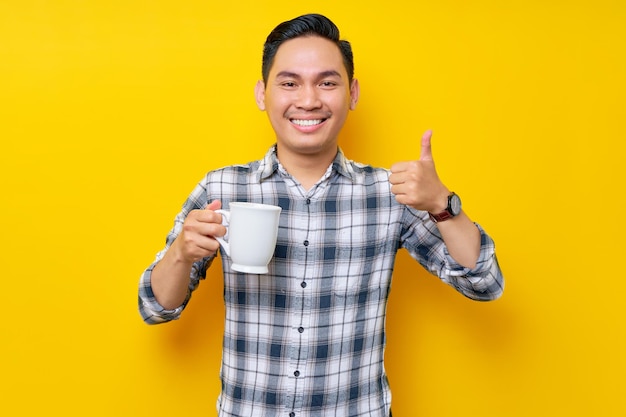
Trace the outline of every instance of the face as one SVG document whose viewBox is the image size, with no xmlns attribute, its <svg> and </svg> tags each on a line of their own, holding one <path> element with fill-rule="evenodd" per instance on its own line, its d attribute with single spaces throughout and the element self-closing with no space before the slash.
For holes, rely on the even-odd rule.
<svg viewBox="0 0 626 417">
<path fill-rule="evenodd" d="M 359 92 L 358 83 L 355 79 L 350 86 L 347 74 L 339 48 L 332 42 L 321 37 L 310 36 L 295 38 L 284 42 L 277 52 L 265 86 L 262 80 L 258 82 L 255 91 L 257 103 L 260 109 L 266 111 L 276 135 L 279 153 L 281 157 L 287 154 L 310 155 L 335 155 L 337 146 L 337 137 L 345 122 L 348 112 L 355 108 Z"/>
</svg>

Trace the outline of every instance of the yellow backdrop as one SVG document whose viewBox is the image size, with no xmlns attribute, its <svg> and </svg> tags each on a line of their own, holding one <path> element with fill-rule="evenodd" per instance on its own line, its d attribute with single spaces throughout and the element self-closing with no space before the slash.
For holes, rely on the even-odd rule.
<svg viewBox="0 0 626 417">
<path fill-rule="evenodd" d="M 259 158 L 274 141 L 265 114 L 256 110 L 252 89 L 260 74 L 261 45 L 266 35 L 278 22 L 312 11 L 329 15 L 353 44 L 362 98 L 352 115 L 340 143 L 350 158 L 384 167 L 418 155 L 421 132 L 432 127 L 434 156 L 443 180 L 462 196 L 467 212 L 493 235 L 508 284 L 503 298 L 487 305 L 468 301 L 426 273 L 403 252 L 398 261 L 389 308 L 387 366 L 393 392 L 394 416 L 620 416 L 626 413 L 623 377 L 626 371 L 623 303 L 626 281 L 621 270 L 624 249 L 623 190 L 622 180 L 625 132 L 626 7 L 621 0 L 450 1 L 319 2 L 66 0 L 0 1 L 0 155 L 2 243 L 0 415 L 129 416 L 175 415 L 188 417 L 215 416 L 223 312 L 219 266 L 213 269 L 179 322 L 150 327 L 142 323 L 136 309 L 137 281 L 161 246 L 175 215 L 193 187 L 209 169 Z"/>
</svg>

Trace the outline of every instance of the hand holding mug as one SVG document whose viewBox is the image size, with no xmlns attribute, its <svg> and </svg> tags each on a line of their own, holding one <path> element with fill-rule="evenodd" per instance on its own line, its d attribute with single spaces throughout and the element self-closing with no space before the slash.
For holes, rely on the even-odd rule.
<svg viewBox="0 0 626 417">
<path fill-rule="evenodd" d="M 210 203 L 205 209 L 192 210 L 186 218 L 183 224 L 182 229 L 172 248 L 178 252 L 179 258 L 187 262 L 192 263 L 206 257 L 214 255 L 219 248 L 219 244 L 215 237 L 222 236 L 226 233 L 226 229 L 222 224 L 222 216 L 215 211 L 221 208 L 221 203 L 218 199 Z"/>
</svg>

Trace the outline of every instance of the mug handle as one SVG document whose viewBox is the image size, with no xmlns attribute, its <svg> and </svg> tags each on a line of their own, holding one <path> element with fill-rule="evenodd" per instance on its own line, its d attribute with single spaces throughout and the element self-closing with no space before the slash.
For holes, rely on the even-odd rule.
<svg viewBox="0 0 626 417">
<path fill-rule="evenodd" d="M 230 248 L 228 240 L 228 228 L 230 220 L 230 211 L 219 209 L 214 211 L 222 215 L 222 225 L 227 228 L 227 232 L 223 237 L 215 236 L 214 238 L 220 243 L 222 247 L 225 251 L 228 257 L 230 254 Z"/>
</svg>

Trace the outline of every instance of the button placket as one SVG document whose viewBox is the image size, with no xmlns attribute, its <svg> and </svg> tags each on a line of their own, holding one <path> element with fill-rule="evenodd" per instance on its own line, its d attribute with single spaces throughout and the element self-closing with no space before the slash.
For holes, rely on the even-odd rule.
<svg viewBox="0 0 626 417">
<path fill-rule="evenodd" d="M 289 283 L 291 307 L 290 319 L 291 331 L 288 350 L 289 358 L 289 364 L 285 375 L 287 379 L 287 390 L 293 402 L 287 400 L 286 405 L 291 408 L 289 416 L 294 417 L 301 408 L 303 401 L 303 391 L 308 383 L 306 376 L 309 365 L 310 337 L 307 328 L 309 327 L 312 301 L 308 282 L 307 284 L 309 254 L 312 247 L 319 237 L 315 223 L 311 198 L 300 199 L 299 210 L 302 215 L 294 219 L 292 240 L 301 243 L 292 249 L 297 256 L 293 271 L 293 280 Z M 301 290 L 296 290 L 292 286 L 299 286 Z"/>
</svg>

